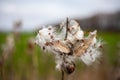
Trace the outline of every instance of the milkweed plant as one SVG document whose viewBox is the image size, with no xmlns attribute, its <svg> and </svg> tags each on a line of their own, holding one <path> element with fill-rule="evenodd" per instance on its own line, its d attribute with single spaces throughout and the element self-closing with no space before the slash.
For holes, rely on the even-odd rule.
<svg viewBox="0 0 120 80">
<path fill-rule="evenodd" d="M 86 37 L 84 34 L 85 33 L 81 28 L 78 22 L 74 20 L 68 20 L 68 17 L 66 20 L 61 23 L 59 27 L 55 27 L 51 26 L 41 28 L 38 33 L 35 40 L 35 43 L 40 46 L 41 49 L 46 52 L 47 51 L 53 53 L 55 55 L 56 69 L 60 71 L 63 71 L 69 74 L 71 74 L 75 69 L 75 61 L 76 59 L 80 60 L 87 65 L 91 65 L 96 62 L 97 62 L 99 57 L 100 57 L 102 53 L 101 54 L 101 49 L 100 49 L 102 44 L 101 40 L 100 40 L 96 38 L 97 34 L 97 32 L 95 29 L 92 33 L 91 31 Z"/>
</svg>

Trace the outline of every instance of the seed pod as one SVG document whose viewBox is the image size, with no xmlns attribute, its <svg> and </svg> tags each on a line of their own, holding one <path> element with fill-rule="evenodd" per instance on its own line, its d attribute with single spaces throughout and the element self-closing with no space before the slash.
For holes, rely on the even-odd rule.
<svg viewBox="0 0 120 80">
<path fill-rule="evenodd" d="M 71 63 L 65 62 L 63 66 L 65 66 L 63 68 L 66 73 L 69 74 L 73 73 L 75 70 L 75 65 L 72 61 Z"/>
</svg>

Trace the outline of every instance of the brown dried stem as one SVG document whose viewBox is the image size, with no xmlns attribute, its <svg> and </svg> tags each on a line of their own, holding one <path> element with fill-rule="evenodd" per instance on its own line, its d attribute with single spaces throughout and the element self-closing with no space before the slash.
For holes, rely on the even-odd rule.
<svg viewBox="0 0 120 80">
<path fill-rule="evenodd" d="M 67 39 L 68 31 L 68 26 L 69 22 L 67 17 L 66 22 L 66 30 L 65 41 Z"/>
<path fill-rule="evenodd" d="M 64 80 L 64 71 L 62 70 L 61 69 L 62 73 L 61 71 L 62 75 L 61 78 L 62 76 L 61 80 Z"/>
<path fill-rule="evenodd" d="M 69 23 L 68 18 L 67 16 L 66 23 L 66 31 L 65 40 L 67 40 L 68 32 L 68 27 Z M 61 72 L 62 76 L 60 77 L 62 77 L 61 80 L 64 80 L 64 70 L 62 68 Z M 63 59 L 64 61 L 64 56 Z"/>
</svg>

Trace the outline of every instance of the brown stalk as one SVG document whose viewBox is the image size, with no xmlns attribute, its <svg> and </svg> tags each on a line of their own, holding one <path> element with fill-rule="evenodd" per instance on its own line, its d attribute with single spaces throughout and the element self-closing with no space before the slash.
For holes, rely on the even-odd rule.
<svg viewBox="0 0 120 80">
<path fill-rule="evenodd" d="M 67 16 L 66 23 L 66 31 L 65 40 L 67 40 L 68 32 L 68 25 L 69 23 L 68 18 Z M 64 70 L 62 68 L 61 72 L 62 76 L 61 75 L 61 80 L 64 80 Z"/>
<path fill-rule="evenodd" d="M 62 72 L 62 76 L 61 80 L 64 80 L 64 71 L 62 69 L 61 72 L 62 70 L 61 74 Z"/>
<path fill-rule="evenodd" d="M 67 17 L 66 22 L 66 30 L 65 41 L 67 39 L 68 31 L 68 26 L 69 22 Z"/>
</svg>

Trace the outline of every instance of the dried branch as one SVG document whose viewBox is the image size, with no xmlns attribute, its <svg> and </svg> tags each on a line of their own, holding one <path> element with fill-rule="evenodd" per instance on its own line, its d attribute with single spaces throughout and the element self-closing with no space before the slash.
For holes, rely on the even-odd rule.
<svg viewBox="0 0 120 80">
<path fill-rule="evenodd" d="M 64 71 L 62 70 L 61 69 L 62 73 L 61 71 L 62 77 L 61 75 L 61 80 L 64 80 Z"/>
<path fill-rule="evenodd" d="M 66 30 L 65 41 L 67 39 L 68 33 L 68 26 L 69 22 L 67 17 L 66 22 Z"/>
</svg>

